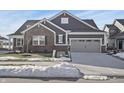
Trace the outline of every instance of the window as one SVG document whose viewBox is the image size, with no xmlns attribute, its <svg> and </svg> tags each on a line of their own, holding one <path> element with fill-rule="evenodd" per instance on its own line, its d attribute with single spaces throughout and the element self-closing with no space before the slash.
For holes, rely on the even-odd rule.
<svg viewBox="0 0 124 93">
<path fill-rule="evenodd" d="M 36 46 L 45 46 L 45 36 L 33 36 L 33 45 Z"/>
<path fill-rule="evenodd" d="M 69 23 L 68 18 L 61 18 L 61 24 L 68 24 Z"/>
<path fill-rule="evenodd" d="M 21 38 L 16 38 L 16 47 L 22 47 L 23 43 L 23 39 Z"/>
<path fill-rule="evenodd" d="M 58 35 L 58 43 L 63 43 L 63 35 Z"/>
<path fill-rule="evenodd" d="M 38 36 L 33 36 L 33 45 L 36 45 L 37 47 L 38 43 Z"/>
<path fill-rule="evenodd" d="M 40 45 L 43 46 L 41 45 L 45 46 L 45 36 L 39 36 L 39 45 Z"/>
</svg>

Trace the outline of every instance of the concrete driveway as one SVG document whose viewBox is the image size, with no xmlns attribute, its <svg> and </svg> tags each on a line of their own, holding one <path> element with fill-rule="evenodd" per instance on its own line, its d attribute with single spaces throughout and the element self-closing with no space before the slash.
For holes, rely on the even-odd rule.
<svg viewBox="0 0 124 93">
<path fill-rule="evenodd" d="M 121 60 L 113 57 L 109 55 L 107 55 L 104 53 L 71 53 L 72 59 L 72 63 L 86 65 L 93 66 L 102 67 L 115 68 L 120 69 L 124 69 L 124 61 Z"/>
</svg>

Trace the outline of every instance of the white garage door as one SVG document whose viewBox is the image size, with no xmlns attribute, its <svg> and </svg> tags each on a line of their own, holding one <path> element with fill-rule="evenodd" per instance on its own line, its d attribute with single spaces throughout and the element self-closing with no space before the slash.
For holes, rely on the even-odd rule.
<svg viewBox="0 0 124 93">
<path fill-rule="evenodd" d="M 100 52 L 100 40 L 92 40 L 88 39 L 90 40 L 71 40 L 71 52 Z"/>
</svg>

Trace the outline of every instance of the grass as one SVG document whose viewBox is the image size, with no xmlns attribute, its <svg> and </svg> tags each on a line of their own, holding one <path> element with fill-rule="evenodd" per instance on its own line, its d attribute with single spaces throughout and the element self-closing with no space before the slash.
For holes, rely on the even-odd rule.
<svg viewBox="0 0 124 93">
<path fill-rule="evenodd" d="M 39 56 L 44 57 L 52 57 L 52 53 L 38 53 Z"/>
<path fill-rule="evenodd" d="M 23 56 L 19 54 L 0 54 L 0 57 L 5 57 L 10 56 L 19 58 L 23 58 Z"/>
<path fill-rule="evenodd" d="M 10 56 L 20 58 L 48 58 L 52 57 L 52 53 L 27 53 L 29 54 L 22 53 L 18 54 L 14 53 L 9 53 L 11 54 L 0 54 L 0 57 L 5 57 Z M 25 56 L 28 55 L 30 56 Z"/>
</svg>

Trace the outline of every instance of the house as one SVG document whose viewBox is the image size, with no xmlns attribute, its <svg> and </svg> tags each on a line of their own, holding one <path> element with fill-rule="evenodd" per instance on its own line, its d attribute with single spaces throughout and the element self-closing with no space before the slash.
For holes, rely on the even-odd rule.
<svg viewBox="0 0 124 93">
<path fill-rule="evenodd" d="M 72 14 L 67 11 L 61 11 L 61 12 L 57 14 L 49 19 L 43 18 L 45 19 L 39 20 L 27 20 L 16 32 L 9 35 L 8 35 L 10 39 L 13 39 L 13 49 L 16 50 L 20 50 L 24 52 L 51 52 L 54 50 L 58 51 L 62 51 L 66 52 L 70 50 L 72 52 L 105 52 L 106 48 L 106 32 L 103 31 L 98 28 L 95 23 L 92 19 L 83 19 L 79 18 Z"/>
<path fill-rule="evenodd" d="M 3 48 L 8 48 L 8 39 L 4 37 L 0 36 L 0 46 L 1 50 Z"/>
<path fill-rule="evenodd" d="M 124 49 L 124 19 L 117 19 L 115 20 L 114 20 L 113 24 L 107 24 L 105 25 L 103 30 L 107 32 L 108 38 L 108 47 L 115 48 L 116 48 L 121 51 L 123 51 Z"/>
</svg>

